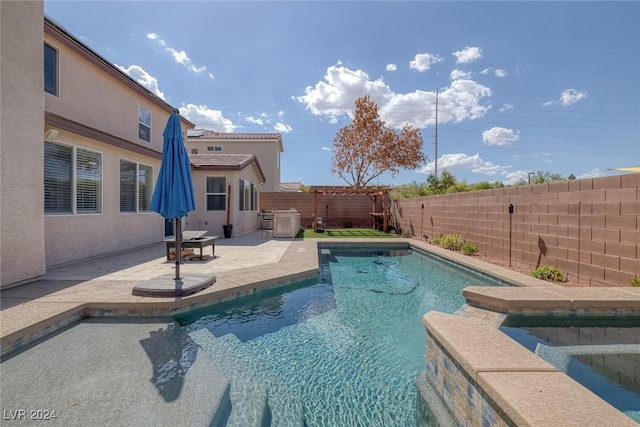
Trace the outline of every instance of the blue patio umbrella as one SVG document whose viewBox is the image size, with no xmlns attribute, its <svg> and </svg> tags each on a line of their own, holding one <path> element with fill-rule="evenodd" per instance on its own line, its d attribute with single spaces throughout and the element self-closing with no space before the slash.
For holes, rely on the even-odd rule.
<svg viewBox="0 0 640 427">
<path fill-rule="evenodd" d="M 161 166 L 151 202 L 150 209 L 168 219 L 174 219 L 175 223 L 176 244 L 175 281 L 180 280 L 180 270 L 182 237 L 180 219 L 189 212 L 195 210 L 195 201 L 190 164 L 182 135 L 182 129 L 178 110 L 174 109 L 166 125 L 163 135 L 163 151 Z"/>
</svg>

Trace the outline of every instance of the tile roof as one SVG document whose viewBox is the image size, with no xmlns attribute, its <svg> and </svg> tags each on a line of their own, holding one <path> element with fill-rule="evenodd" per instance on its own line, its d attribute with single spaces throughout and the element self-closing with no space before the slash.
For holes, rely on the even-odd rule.
<svg viewBox="0 0 640 427">
<path fill-rule="evenodd" d="M 280 190 L 284 192 L 298 192 L 302 191 L 301 188 L 301 182 L 281 182 L 280 185 Z"/>
<path fill-rule="evenodd" d="M 249 154 L 191 154 L 189 157 L 191 164 L 196 167 L 207 166 L 230 166 L 243 167 L 256 158 L 255 155 Z"/>
<path fill-rule="evenodd" d="M 264 183 L 265 179 L 264 174 L 256 156 L 252 154 L 190 154 L 189 157 L 191 165 L 197 169 L 208 170 L 242 170 L 252 164 L 257 173 Z"/>
<path fill-rule="evenodd" d="M 209 139 L 218 140 L 281 140 L 282 136 L 280 133 L 233 133 L 219 132 L 212 130 L 194 129 L 188 131 L 188 139 L 198 139 L 207 140 Z"/>
</svg>

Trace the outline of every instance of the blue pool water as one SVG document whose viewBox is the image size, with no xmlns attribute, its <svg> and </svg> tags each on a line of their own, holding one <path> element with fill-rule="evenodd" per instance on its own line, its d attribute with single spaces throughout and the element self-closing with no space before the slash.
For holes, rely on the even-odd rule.
<svg viewBox="0 0 640 427">
<path fill-rule="evenodd" d="M 600 318 L 578 317 L 574 316 L 565 318 L 545 318 L 533 321 L 524 317 L 516 320 L 509 317 L 500 329 L 506 334 L 562 371 L 635 421 L 640 423 L 640 378 L 638 374 L 640 365 L 640 324 L 637 318 L 627 317 Z"/>
<path fill-rule="evenodd" d="M 320 280 L 302 282 L 283 290 L 264 292 L 256 296 L 218 305 L 177 318 L 189 334 L 205 328 L 228 347 L 229 351 L 253 369 L 256 377 L 265 376 L 264 384 L 278 384 L 280 389 L 299 399 L 307 426 L 417 426 L 415 379 L 425 367 L 425 345 L 426 333 L 421 321 L 422 315 L 431 310 L 453 312 L 463 304 L 462 289 L 471 285 L 503 285 L 497 281 L 430 256 L 410 250 L 386 250 L 380 248 L 324 248 L 320 254 Z"/>
</svg>

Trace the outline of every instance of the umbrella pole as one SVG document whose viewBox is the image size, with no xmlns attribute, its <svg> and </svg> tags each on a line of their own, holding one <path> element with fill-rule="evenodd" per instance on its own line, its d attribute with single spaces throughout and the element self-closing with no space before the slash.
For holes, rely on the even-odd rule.
<svg viewBox="0 0 640 427">
<path fill-rule="evenodd" d="M 181 226 L 181 222 L 180 218 L 175 218 L 174 223 L 175 221 L 175 227 L 176 231 L 175 232 L 176 236 L 175 241 L 176 252 L 175 263 L 175 279 L 176 281 L 180 280 L 180 274 L 181 252 L 182 239 Z"/>
</svg>

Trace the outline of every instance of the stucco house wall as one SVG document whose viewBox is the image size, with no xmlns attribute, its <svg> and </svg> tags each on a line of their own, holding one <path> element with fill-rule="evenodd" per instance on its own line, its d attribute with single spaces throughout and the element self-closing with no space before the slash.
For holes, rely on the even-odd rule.
<svg viewBox="0 0 640 427">
<path fill-rule="evenodd" d="M 45 231 L 44 235 L 46 262 L 48 267 L 131 248 L 147 245 L 161 241 L 164 236 L 164 220 L 159 214 L 152 212 L 120 213 L 120 159 L 139 163 L 153 167 L 154 185 L 160 168 L 160 159 L 147 156 L 112 146 L 68 132 L 61 131 L 55 141 L 101 152 L 103 171 L 102 180 L 102 212 L 98 214 L 67 214 L 45 215 Z"/>
<path fill-rule="evenodd" d="M 0 175 L 0 287 L 31 280 L 45 273 L 45 263 L 43 235 L 44 223 L 42 203 L 43 197 L 43 154 L 42 145 L 44 124 L 42 23 L 44 14 L 43 1 L 22 2 L 14 1 L 0 1 L 0 49 L 2 57 L 0 64 Z"/>
<path fill-rule="evenodd" d="M 222 150 L 216 153 L 227 154 L 252 154 L 256 156 L 264 173 L 265 179 L 262 190 L 269 192 L 280 191 L 281 154 L 283 150 L 282 136 L 278 133 L 221 133 L 212 131 L 192 130 L 185 142 L 188 152 L 192 153 L 192 149 L 197 149 L 198 154 L 212 154 L 206 148 L 210 146 L 220 146 Z"/>
<path fill-rule="evenodd" d="M 206 194 L 206 176 L 217 177 L 226 176 L 226 185 L 231 187 L 231 197 L 226 200 L 230 209 L 230 222 L 233 226 L 232 237 L 238 237 L 249 233 L 258 229 L 259 196 L 254 210 L 239 211 L 239 180 L 243 179 L 259 185 L 261 178 L 252 167 L 248 166 L 239 171 L 192 170 L 192 176 L 196 201 L 196 210 L 188 214 L 186 221 L 186 230 L 206 230 L 209 236 L 223 236 L 223 225 L 227 223 L 227 211 L 207 211 Z"/>
<path fill-rule="evenodd" d="M 102 154 L 102 191 L 101 212 L 92 214 L 44 214 L 44 237 L 46 266 L 48 267 L 159 242 L 164 238 L 164 220 L 159 214 L 141 209 L 137 212 L 120 212 L 120 159 L 153 167 L 153 187 L 160 169 L 163 140 L 162 133 L 173 108 L 168 104 L 133 81 L 67 33 L 52 21 L 45 19 L 44 41 L 58 50 L 59 90 L 57 96 L 45 92 L 45 126 L 58 132 L 52 142 L 96 151 Z M 140 139 L 138 132 L 138 110 L 139 104 L 151 112 L 151 142 Z M 183 119 L 183 134 L 193 124 Z M 42 213 L 42 197 L 38 211 Z"/>
<path fill-rule="evenodd" d="M 162 134 L 167 118 L 172 108 L 162 100 L 141 86 L 133 83 L 131 79 L 98 56 L 87 47 L 68 35 L 63 29 L 48 19 L 44 27 L 44 41 L 59 51 L 59 97 L 45 92 L 45 109 L 58 115 L 103 131 L 132 143 L 157 152 L 162 152 Z M 151 143 L 138 138 L 138 108 L 139 104 L 151 112 Z"/>
</svg>

